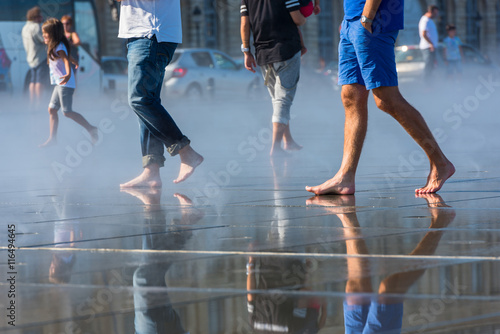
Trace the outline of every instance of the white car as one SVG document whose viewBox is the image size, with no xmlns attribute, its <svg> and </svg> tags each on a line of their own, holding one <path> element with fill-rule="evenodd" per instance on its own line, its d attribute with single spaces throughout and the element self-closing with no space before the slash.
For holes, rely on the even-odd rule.
<svg viewBox="0 0 500 334">
<path fill-rule="evenodd" d="M 196 99 L 203 97 L 209 97 L 222 98 L 238 96 L 254 97 L 263 94 L 264 90 L 263 80 L 259 73 L 253 73 L 247 70 L 228 55 L 220 51 L 212 49 L 177 49 L 170 64 L 167 66 L 164 81 L 164 88 L 162 93 L 168 97 L 186 97 Z"/>
<path fill-rule="evenodd" d="M 128 87 L 128 63 L 127 59 L 123 57 L 119 57 L 103 56 L 101 59 L 101 86 L 102 90 L 106 95 L 110 95 L 112 96 L 117 93 L 127 93 Z"/>
<path fill-rule="evenodd" d="M 399 80 L 401 82 L 411 82 L 423 78 L 425 65 L 422 52 L 418 45 L 404 45 L 395 48 L 396 64 Z M 476 76 L 480 74 L 486 75 L 492 73 L 498 75 L 498 67 L 487 58 L 480 53 L 477 49 L 469 45 L 463 44 L 462 49 L 464 54 L 463 71 L 463 76 Z M 437 49 L 437 56 L 436 69 L 438 74 L 442 77 L 446 77 L 445 65 L 443 58 L 445 47 L 440 43 Z"/>
</svg>

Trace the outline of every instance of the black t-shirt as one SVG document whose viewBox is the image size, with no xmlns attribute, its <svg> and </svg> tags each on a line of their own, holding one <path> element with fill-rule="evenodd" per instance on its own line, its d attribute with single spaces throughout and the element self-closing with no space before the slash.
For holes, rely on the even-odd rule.
<svg viewBox="0 0 500 334">
<path fill-rule="evenodd" d="M 288 60 L 301 50 L 300 36 L 296 25 L 289 13 L 300 9 L 302 0 L 241 0 L 241 16 L 248 16 L 254 39 L 254 44 L 256 51 L 256 58 L 257 64 L 261 66 L 267 64 Z"/>
</svg>

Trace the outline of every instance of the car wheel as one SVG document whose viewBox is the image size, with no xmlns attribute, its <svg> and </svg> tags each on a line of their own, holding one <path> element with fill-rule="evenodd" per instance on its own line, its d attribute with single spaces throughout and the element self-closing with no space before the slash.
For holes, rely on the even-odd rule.
<svg viewBox="0 0 500 334">
<path fill-rule="evenodd" d="M 195 83 L 189 86 L 185 93 L 185 97 L 190 100 L 200 100 L 203 96 L 201 88 L 199 84 Z"/>
</svg>

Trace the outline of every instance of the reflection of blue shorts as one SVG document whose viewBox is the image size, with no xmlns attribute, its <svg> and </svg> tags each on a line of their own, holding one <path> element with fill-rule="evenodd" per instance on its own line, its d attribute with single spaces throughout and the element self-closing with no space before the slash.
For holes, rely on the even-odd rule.
<svg viewBox="0 0 500 334">
<path fill-rule="evenodd" d="M 366 334 L 373 333 L 396 334 L 401 333 L 403 312 L 403 303 L 389 304 L 381 304 L 374 302 L 369 305 L 349 305 L 344 301 L 344 310 L 345 332 L 347 334 Z"/>
<path fill-rule="evenodd" d="M 380 87 L 393 86 L 398 86 L 398 81 L 396 67 L 394 47 L 399 31 L 369 33 L 362 25 L 359 19 L 351 21 L 343 20 L 341 28 L 339 48 L 339 85 L 358 84 L 365 85 L 368 90 Z"/>
</svg>

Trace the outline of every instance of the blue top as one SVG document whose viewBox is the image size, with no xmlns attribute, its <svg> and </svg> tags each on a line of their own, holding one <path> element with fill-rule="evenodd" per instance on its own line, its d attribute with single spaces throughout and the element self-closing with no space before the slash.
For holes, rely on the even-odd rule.
<svg viewBox="0 0 500 334">
<path fill-rule="evenodd" d="M 372 27 L 374 32 L 385 32 L 397 30 L 402 30 L 404 27 L 404 0 L 382 0 L 382 1 L 375 17 Z M 366 0 L 344 0 L 344 12 L 345 14 L 344 19 L 348 21 L 358 20 L 361 16 L 366 2 Z"/>
<path fill-rule="evenodd" d="M 443 41 L 446 48 L 446 59 L 449 60 L 461 60 L 461 56 L 460 47 L 462 44 L 461 39 L 455 36 L 454 38 L 446 37 Z"/>
</svg>

